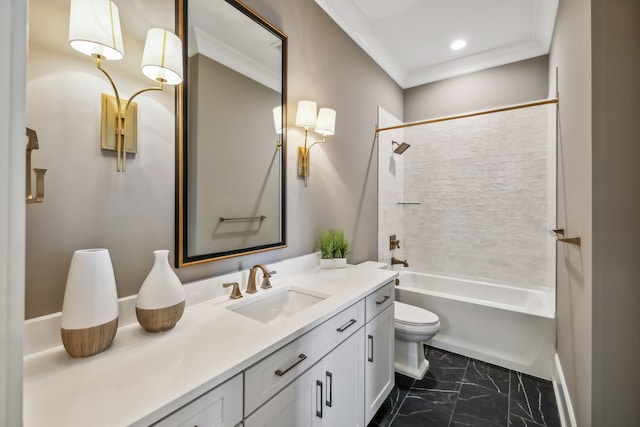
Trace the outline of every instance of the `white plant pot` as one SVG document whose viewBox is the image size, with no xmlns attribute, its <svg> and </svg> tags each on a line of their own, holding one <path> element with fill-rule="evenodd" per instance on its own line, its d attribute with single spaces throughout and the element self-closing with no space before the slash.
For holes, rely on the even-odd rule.
<svg viewBox="0 0 640 427">
<path fill-rule="evenodd" d="M 329 269 L 344 268 L 347 266 L 347 262 L 346 258 L 333 258 L 331 259 L 320 259 L 320 268 L 325 269 Z"/>
</svg>

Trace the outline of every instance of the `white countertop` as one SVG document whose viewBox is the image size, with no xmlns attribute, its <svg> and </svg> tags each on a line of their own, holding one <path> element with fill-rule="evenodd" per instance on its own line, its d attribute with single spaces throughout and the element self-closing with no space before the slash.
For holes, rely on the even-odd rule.
<svg viewBox="0 0 640 427">
<path fill-rule="evenodd" d="M 226 309 L 227 305 L 260 297 L 277 289 L 262 290 L 252 295 L 246 295 L 240 300 L 230 300 L 227 295 L 187 307 L 182 318 L 173 330 L 155 334 L 145 332 L 137 323 L 120 328 L 111 347 L 103 353 L 84 359 L 74 359 L 60 346 L 26 357 L 24 365 L 24 426 L 108 426 L 146 425 L 170 413 L 242 371 L 280 347 L 305 333 L 380 287 L 397 275 L 394 271 L 363 268 L 349 268 L 330 270 L 315 269 L 271 281 L 274 288 L 289 286 L 308 289 L 325 294 L 329 297 L 275 325 L 268 325 Z"/>
</svg>

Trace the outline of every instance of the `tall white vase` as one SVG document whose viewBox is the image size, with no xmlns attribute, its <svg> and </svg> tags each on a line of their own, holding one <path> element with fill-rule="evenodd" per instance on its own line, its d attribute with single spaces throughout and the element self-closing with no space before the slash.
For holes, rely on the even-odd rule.
<svg viewBox="0 0 640 427">
<path fill-rule="evenodd" d="M 107 349 L 111 344 L 116 335 L 119 316 L 116 283 L 110 256 L 107 249 L 85 249 L 74 252 L 70 266 L 64 296 L 61 323 L 61 335 L 63 344 L 68 353 L 74 357 L 87 357 L 101 352 Z"/>
<path fill-rule="evenodd" d="M 141 287 L 136 302 L 136 314 L 138 321 L 143 328 L 150 332 L 160 332 L 173 328 L 182 316 L 185 306 L 185 294 L 182 284 L 168 262 L 168 250 L 154 250 L 155 261 L 152 268 Z"/>
</svg>

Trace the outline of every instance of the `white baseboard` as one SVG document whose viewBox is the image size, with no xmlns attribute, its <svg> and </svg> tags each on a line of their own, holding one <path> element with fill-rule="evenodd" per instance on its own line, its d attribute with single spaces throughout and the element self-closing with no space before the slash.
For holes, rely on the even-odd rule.
<svg viewBox="0 0 640 427">
<path fill-rule="evenodd" d="M 565 379 L 559 358 L 557 352 L 554 356 L 554 367 L 553 384 L 562 427 L 577 427 L 575 415 L 568 392 Z"/>
</svg>

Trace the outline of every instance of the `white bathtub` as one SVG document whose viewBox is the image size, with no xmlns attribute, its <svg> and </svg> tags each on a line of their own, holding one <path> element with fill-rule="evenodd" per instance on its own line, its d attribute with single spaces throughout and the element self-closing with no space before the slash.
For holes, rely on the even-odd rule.
<svg viewBox="0 0 640 427">
<path fill-rule="evenodd" d="M 555 351 L 555 297 L 552 291 L 520 288 L 477 281 L 406 271 L 401 271 L 399 278 L 399 284 L 396 289 L 396 300 L 425 308 L 440 316 L 441 330 L 427 343 L 432 346 L 546 379 L 552 379 L 553 358 Z"/>
</svg>

